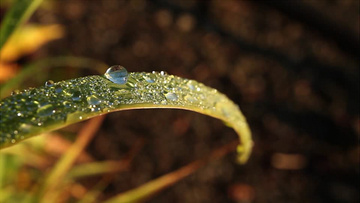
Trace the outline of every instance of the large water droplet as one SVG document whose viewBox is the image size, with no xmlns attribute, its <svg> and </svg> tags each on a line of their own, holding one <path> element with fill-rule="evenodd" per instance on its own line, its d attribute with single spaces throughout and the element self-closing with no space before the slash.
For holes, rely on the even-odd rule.
<svg viewBox="0 0 360 203">
<path fill-rule="evenodd" d="M 43 117 L 53 115 L 51 114 L 55 113 L 55 111 L 53 105 L 49 104 L 42 106 L 38 108 L 37 113 L 39 116 Z"/>
<path fill-rule="evenodd" d="M 178 96 L 174 93 L 166 93 L 165 95 L 167 99 L 171 100 L 172 101 L 176 101 L 178 98 Z"/>
<path fill-rule="evenodd" d="M 48 87 L 52 87 L 54 85 L 54 81 L 50 80 L 49 80 L 45 82 L 45 86 Z"/>
<path fill-rule="evenodd" d="M 107 69 L 106 73 L 104 75 L 106 78 L 115 83 L 120 84 L 125 84 L 127 81 L 128 73 L 126 69 L 122 66 L 118 65 L 114 65 Z"/>
</svg>

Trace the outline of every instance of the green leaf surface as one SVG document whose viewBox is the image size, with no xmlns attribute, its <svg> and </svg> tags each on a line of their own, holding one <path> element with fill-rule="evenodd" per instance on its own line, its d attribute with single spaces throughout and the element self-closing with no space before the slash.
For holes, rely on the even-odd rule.
<svg viewBox="0 0 360 203">
<path fill-rule="evenodd" d="M 0 29 L 0 51 L 6 42 L 18 27 L 27 20 L 40 4 L 43 0 L 16 0 L 15 2 L 7 13 L 2 21 Z"/>
<path fill-rule="evenodd" d="M 60 128 L 87 119 L 107 113 L 122 110 L 137 109 L 165 108 L 191 110 L 220 119 L 235 130 L 239 136 L 241 143 L 238 147 L 238 160 L 241 164 L 246 162 L 250 154 L 252 146 L 251 133 L 247 123 L 238 106 L 224 95 L 216 90 L 194 80 L 190 80 L 160 72 L 145 73 L 141 72 L 133 72 L 128 74 L 125 70 L 117 70 L 113 72 L 107 72 L 104 76 L 97 75 L 56 82 L 48 81 L 43 87 L 27 89 L 0 101 L 0 111 L 1 115 L 0 122 L 0 148 L 6 147 L 33 136 Z"/>
</svg>

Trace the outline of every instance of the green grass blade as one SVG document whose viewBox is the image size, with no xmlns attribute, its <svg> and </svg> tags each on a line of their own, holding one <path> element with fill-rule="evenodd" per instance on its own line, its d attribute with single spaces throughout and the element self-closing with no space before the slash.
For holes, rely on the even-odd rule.
<svg viewBox="0 0 360 203">
<path fill-rule="evenodd" d="M 127 164 L 120 161 L 104 161 L 102 162 L 95 162 L 87 163 L 76 166 L 75 166 L 71 169 L 67 175 L 67 178 L 74 179 L 85 177 L 98 175 L 106 173 L 112 173 L 117 172 L 126 168 Z"/>
<path fill-rule="evenodd" d="M 16 0 L 14 4 L 12 5 L 10 9 L 6 14 L 1 24 L 0 31 L 0 50 L 4 45 L 17 28 L 27 20 L 37 8 L 43 0 Z"/>
<path fill-rule="evenodd" d="M 83 77 L 55 83 L 49 82 L 43 87 L 28 89 L 4 99 L 0 101 L 0 111 L 1 115 L 0 122 L 0 147 L 3 148 L 14 144 L 22 140 L 38 134 L 54 130 L 71 124 L 103 114 L 120 110 L 137 109 L 164 108 L 181 109 L 194 111 L 220 119 L 233 128 L 238 133 L 241 143 L 238 147 L 238 151 L 239 155 L 238 159 L 240 163 L 246 162 L 250 154 L 252 146 L 251 134 L 245 118 L 242 114 L 238 106 L 224 95 L 216 90 L 196 81 L 156 72 L 150 73 L 134 72 L 124 76 L 122 72 L 109 79 L 109 75 L 99 76 L 99 75 Z"/>
</svg>

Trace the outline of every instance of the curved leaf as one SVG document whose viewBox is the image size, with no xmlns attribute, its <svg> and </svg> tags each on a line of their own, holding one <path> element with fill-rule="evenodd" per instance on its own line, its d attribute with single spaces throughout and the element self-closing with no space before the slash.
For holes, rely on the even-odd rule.
<svg viewBox="0 0 360 203">
<path fill-rule="evenodd" d="M 238 147 L 238 161 L 242 163 L 246 162 L 250 154 L 252 146 L 251 134 L 245 118 L 237 106 L 223 94 L 212 88 L 206 86 L 196 81 L 182 78 L 161 72 L 146 73 L 142 72 L 138 73 L 136 72 L 127 74 L 126 69 L 124 74 L 109 76 L 108 72 L 103 76 L 95 75 L 63 81 L 55 83 L 49 81 L 42 87 L 28 89 L 6 98 L 0 101 L 0 111 L 1 115 L 0 122 L 0 149 L 14 144 L 22 140 L 44 132 L 50 131 L 93 117 L 103 114 L 115 111 L 133 109 L 165 108 L 182 109 L 198 112 L 207 115 L 223 120 L 228 125 L 232 127 L 238 133 L 241 143 Z"/>
</svg>

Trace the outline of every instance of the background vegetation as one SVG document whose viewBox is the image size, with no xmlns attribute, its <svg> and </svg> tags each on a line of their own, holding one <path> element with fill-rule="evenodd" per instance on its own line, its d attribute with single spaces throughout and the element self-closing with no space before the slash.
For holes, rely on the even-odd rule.
<svg viewBox="0 0 360 203">
<path fill-rule="evenodd" d="M 55 81 L 105 72 L 107 65 L 121 64 L 130 71 L 165 71 L 169 73 L 198 80 L 223 92 L 238 103 L 250 123 L 255 141 L 254 151 L 248 165 L 242 166 L 235 164 L 235 153 L 212 162 L 149 200 L 150 202 L 359 202 L 359 58 L 359 2 L 355 0 L 337 1 L 238 1 L 234 0 L 190 1 L 142 0 L 120 1 L 115 0 L 89 1 L 72 0 L 64 1 L 43 1 L 28 23 L 41 25 L 46 27 L 25 32 L 32 49 L 21 48 L 21 42 L 17 51 L 2 51 L 0 77 L 3 84 L 16 75 L 23 74 L 24 69 L 35 63 L 24 83 L 15 85 L 21 88 L 43 85 L 44 81 L 51 79 Z M 81 179 L 74 184 L 70 184 L 66 195 L 73 200 L 81 199 L 89 192 L 100 201 L 173 171 L 211 153 L 216 149 L 235 139 L 235 133 L 217 120 L 190 112 L 174 110 L 137 110 L 114 113 L 94 122 L 100 122 L 98 130 L 77 160 L 76 164 L 118 160 L 123 161 L 114 173 Z M 28 163 L 19 164 L 2 159 L 2 166 L 13 170 L 17 194 L 31 190 L 43 172 L 51 170 L 58 159 L 71 145 L 64 137 L 72 139 L 86 128 L 86 123 L 80 123 L 61 130 L 50 136 L 45 136 L 41 156 L 25 157 Z M 92 59 L 69 58 L 61 60 L 48 60 L 58 56 L 86 57 Z M 0 11 L 6 11 L 9 5 L 4 2 Z M 4 97 L 10 93 L 0 92 Z"/>
</svg>

